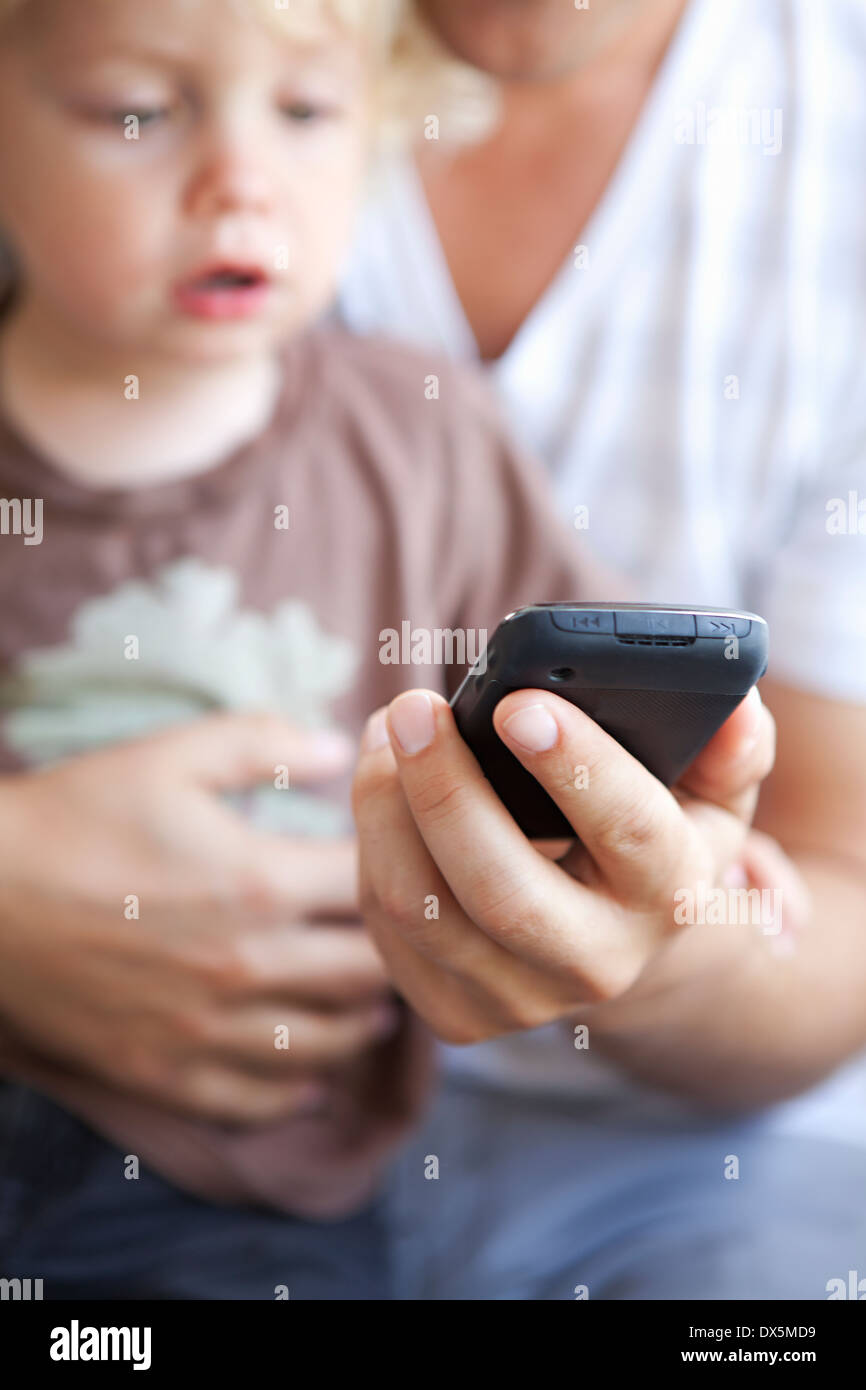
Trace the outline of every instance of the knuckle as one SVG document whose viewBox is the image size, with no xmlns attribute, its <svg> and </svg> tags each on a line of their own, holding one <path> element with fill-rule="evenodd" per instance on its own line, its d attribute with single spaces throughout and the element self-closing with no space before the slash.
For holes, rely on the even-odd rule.
<svg viewBox="0 0 866 1390">
<path fill-rule="evenodd" d="M 201 1119 L 219 1123 L 248 1123 L 257 1119 L 257 1101 L 252 1086 L 240 1089 L 232 1084 L 228 1074 L 205 1065 L 189 1067 L 179 1079 L 178 1088 L 184 1105 L 194 1111 Z"/>
<path fill-rule="evenodd" d="M 355 789 L 366 797 L 374 798 L 392 791 L 399 786 L 399 775 L 396 761 L 373 758 L 360 759 L 354 778 Z"/>
<path fill-rule="evenodd" d="M 551 1021 L 551 1006 L 529 1000 L 521 1000 L 509 1008 L 509 1017 L 503 1024 L 503 1030 L 521 1032 L 531 1031 L 546 1025 Z"/>
<path fill-rule="evenodd" d="M 175 1011 L 168 1021 L 173 1034 L 184 1044 L 194 1049 L 210 1047 L 217 1039 L 217 1027 L 216 1020 L 208 1009 L 199 1007 Z"/>
<path fill-rule="evenodd" d="M 199 1118 L 215 1122 L 230 1122 L 244 1119 L 243 1107 L 238 1105 L 236 1097 L 229 1097 L 225 1088 L 221 1086 L 210 1069 L 200 1068 L 191 1068 L 178 1079 L 178 1092 L 185 1105 L 195 1112 Z"/>
<path fill-rule="evenodd" d="M 233 884 L 231 896 L 234 907 L 242 913 L 255 918 L 270 918 L 286 907 L 284 888 L 280 880 L 277 866 L 262 855 L 262 862 L 251 865 L 239 871 Z"/>
<path fill-rule="evenodd" d="M 150 1093 L 158 1092 L 167 1084 L 173 1084 L 174 1077 L 167 1074 L 169 1069 L 162 1065 L 160 1059 L 151 1048 L 138 1041 L 127 1041 L 114 1048 L 111 1069 L 113 1075 L 133 1085 Z"/>
<path fill-rule="evenodd" d="M 630 972 L 618 971 L 613 969 L 608 971 L 600 971 L 595 974 L 591 981 L 585 979 L 582 983 L 584 987 L 582 1003 L 595 1005 L 614 1002 L 624 993 L 632 982 L 632 976 Z"/>
<path fill-rule="evenodd" d="M 434 823 L 450 819 L 465 803 L 465 783 L 456 780 L 451 772 L 430 773 L 413 793 L 411 800 L 413 809 L 429 822 Z"/>
<path fill-rule="evenodd" d="M 242 715 L 244 726 L 253 740 L 265 743 L 272 741 L 276 743 L 286 735 L 286 727 L 283 721 L 277 716 L 270 712 L 264 711 L 253 711 Z"/>
<path fill-rule="evenodd" d="M 600 1004 L 612 1002 L 621 997 L 632 985 L 640 973 L 641 961 L 637 952 L 620 954 L 617 958 L 598 962 L 593 970 L 582 975 L 580 982 L 580 992 L 581 1002 L 587 1004 Z"/>
<path fill-rule="evenodd" d="M 636 801 L 623 808 L 619 806 L 603 818 L 596 831 L 597 838 L 606 851 L 615 855 L 628 857 L 641 854 L 656 845 L 658 838 L 658 822 L 651 806 L 645 801 Z"/>
<path fill-rule="evenodd" d="M 248 1125 L 265 1124 L 280 1118 L 288 1109 L 284 1096 L 277 1088 L 252 1091 L 248 1091 L 242 1096 L 232 1090 L 221 1103 L 229 1108 L 225 1112 L 226 1118 Z"/>
<path fill-rule="evenodd" d="M 377 759 L 362 759 L 354 776 L 351 791 L 352 810 L 359 824 L 365 823 L 366 815 L 370 808 L 382 798 L 394 794 L 399 785 L 399 777 L 396 765 L 393 761 L 389 764 Z"/>
<path fill-rule="evenodd" d="M 261 967 L 247 937 L 242 934 L 228 936 L 212 944 L 202 964 L 202 972 L 209 985 L 218 992 L 232 992 L 254 987 L 261 982 Z"/>
<path fill-rule="evenodd" d="M 418 919 L 418 908 L 407 892 L 404 883 L 394 874 L 380 889 L 378 900 L 381 913 L 393 924 L 402 930 L 409 930 Z"/>
<path fill-rule="evenodd" d="M 611 941 L 609 948 L 597 954 L 587 967 L 574 969 L 571 999 L 583 1005 L 605 1004 L 619 999 L 633 987 L 652 958 L 659 943 L 659 929 L 654 912 L 646 913 L 637 918 L 634 913 L 621 910 L 619 916 L 620 930 L 616 932 L 617 942 Z"/>
<path fill-rule="evenodd" d="M 434 1019 L 431 1023 L 432 1030 L 441 1041 L 454 1046 L 470 1046 L 487 1040 L 496 1035 L 497 1030 L 485 1025 L 479 1019 L 449 1016 L 442 1019 Z"/>
<path fill-rule="evenodd" d="M 573 804 L 577 796 L 582 794 L 575 791 L 575 766 L 579 765 L 579 761 L 576 757 L 562 761 L 558 759 L 553 774 L 547 781 L 547 790 L 560 807 Z"/>
<path fill-rule="evenodd" d="M 474 906 L 478 916 L 486 922 L 495 922 L 498 930 L 504 930 L 511 926 L 528 930 L 542 929 L 549 911 L 536 885 L 524 876 L 504 875 L 498 871 L 481 874 L 475 887 Z"/>
<path fill-rule="evenodd" d="M 282 1090 L 273 1089 L 275 1091 L 263 1094 L 249 1104 L 244 1120 L 249 1124 L 259 1124 L 266 1125 L 282 1120 L 293 1114 L 298 1107 L 298 1103 L 293 1095 L 288 1098 Z"/>
</svg>

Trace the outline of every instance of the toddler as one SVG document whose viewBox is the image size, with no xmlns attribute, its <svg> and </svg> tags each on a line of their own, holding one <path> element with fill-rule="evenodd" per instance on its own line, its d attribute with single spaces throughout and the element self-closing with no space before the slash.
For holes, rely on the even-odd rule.
<svg viewBox="0 0 866 1390">
<path fill-rule="evenodd" d="M 9 522 L 0 538 L 0 767 L 14 773 L 218 710 L 271 710 L 310 730 L 340 727 L 357 737 L 368 714 L 411 684 L 453 691 L 463 674 L 462 658 L 431 667 L 412 658 L 411 633 L 467 633 L 470 660 L 502 615 L 524 602 L 574 598 L 580 592 L 573 549 L 550 513 L 535 473 L 509 446 L 482 387 L 447 366 L 383 341 L 355 341 L 325 320 L 374 145 L 393 108 L 389 96 L 409 48 L 403 5 L 386 0 L 75 0 L 0 0 L 0 231 L 11 271 L 0 321 L 0 492 Z M 232 1209 L 276 1209 L 307 1230 L 309 1218 L 328 1218 L 331 1238 L 363 1218 L 394 1149 L 420 1114 L 430 1083 L 430 1050 L 421 1026 L 405 1015 L 399 1031 L 332 1076 L 326 1104 L 278 1123 L 243 1130 L 196 1120 L 68 1070 L 22 1045 L 5 1054 L 6 1089 L 29 1085 L 63 1125 L 84 1125 L 95 1156 L 136 1154 L 162 1187 Z M 328 797 L 265 785 L 243 807 L 261 825 L 290 834 L 338 835 L 350 828 L 346 784 Z M 273 1049 L 278 1006 L 261 1048 Z"/>
</svg>

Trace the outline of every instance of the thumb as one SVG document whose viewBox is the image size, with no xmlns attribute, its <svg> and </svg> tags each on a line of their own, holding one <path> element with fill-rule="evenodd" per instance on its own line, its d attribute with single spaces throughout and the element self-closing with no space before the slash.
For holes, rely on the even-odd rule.
<svg viewBox="0 0 866 1390">
<path fill-rule="evenodd" d="M 356 750 L 349 736 L 337 730 L 304 730 L 277 716 L 268 713 L 211 715 L 166 732 L 158 737 L 158 756 L 171 762 L 173 772 L 214 790 L 241 789 L 263 780 L 271 780 L 284 767 L 292 779 L 302 783 L 312 783 L 337 776 L 351 765 Z"/>
</svg>

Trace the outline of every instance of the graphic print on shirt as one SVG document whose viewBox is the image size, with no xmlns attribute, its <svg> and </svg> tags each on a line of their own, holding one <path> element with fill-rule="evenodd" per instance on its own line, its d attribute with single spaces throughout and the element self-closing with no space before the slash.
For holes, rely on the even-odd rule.
<svg viewBox="0 0 866 1390">
<path fill-rule="evenodd" d="M 68 643 L 26 652 L 0 686 L 0 711 L 4 711 L 3 737 L 8 747 L 32 766 L 41 766 L 216 712 L 272 712 L 305 729 L 333 728 L 332 703 L 350 689 L 360 657 L 351 640 L 324 632 L 308 603 L 287 598 L 267 614 L 241 607 L 238 576 L 230 569 L 187 558 L 171 563 L 148 581 L 127 581 L 109 594 L 84 601 L 73 615 Z M 277 781 L 228 798 L 259 824 L 276 831 L 321 835 L 343 834 L 349 824 L 342 808 L 310 791 L 275 785 Z"/>
</svg>

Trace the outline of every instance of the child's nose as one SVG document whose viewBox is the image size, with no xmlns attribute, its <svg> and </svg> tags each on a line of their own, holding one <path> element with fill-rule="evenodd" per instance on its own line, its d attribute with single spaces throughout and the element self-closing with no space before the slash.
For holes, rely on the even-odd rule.
<svg viewBox="0 0 866 1390">
<path fill-rule="evenodd" d="M 255 212 L 266 214 L 273 206 L 274 180 L 262 163 L 247 147 L 224 147 L 211 152 L 201 163 L 189 184 L 186 199 L 187 211 L 194 217 L 211 217 L 228 212 Z"/>
</svg>

